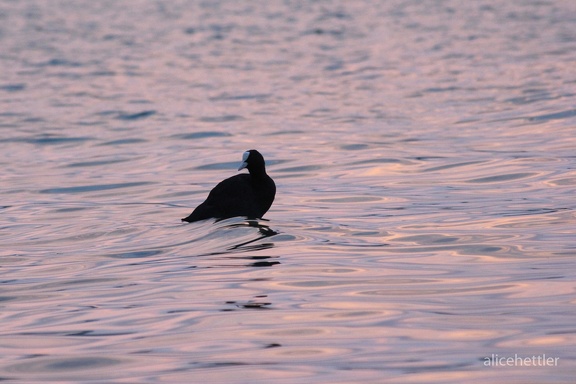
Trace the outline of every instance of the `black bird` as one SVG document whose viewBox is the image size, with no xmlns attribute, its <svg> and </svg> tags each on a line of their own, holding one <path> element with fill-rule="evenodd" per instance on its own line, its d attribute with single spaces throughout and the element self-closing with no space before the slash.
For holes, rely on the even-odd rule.
<svg viewBox="0 0 576 384">
<path fill-rule="evenodd" d="M 274 201 L 276 189 L 274 181 L 267 175 L 263 156 L 255 149 L 244 152 L 241 164 L 238 171 L 247 168 L 250 173 L 236 175 L 222 181 L 213 188 L 205 201 L 201 204 L 187 217 L 181 221 L 192 222 L 211 218 L 222 219 L 243 216 L 253 219 L 261 218 L 268 210 Z"/>
</svg>

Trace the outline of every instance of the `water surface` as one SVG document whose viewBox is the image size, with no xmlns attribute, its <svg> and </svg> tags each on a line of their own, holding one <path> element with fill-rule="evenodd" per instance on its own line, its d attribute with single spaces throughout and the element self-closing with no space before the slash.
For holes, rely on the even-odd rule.
<svg viewBox="0 0 576 384">
<path fill-rule="evenodd" d="M 576 48 L 576 4 L 569 1 L 373 1 L 247 2 L 193 1 L 85 2 L 25 0 L 0 3 L 0 159 L 1 171 L 0 280 L 0 378 L 8 382 L 160 382 L 401 383 L 571 382 L 576 374 L 575 330 L 576 110 L 574 103 Z M 265 221 L 251 222 L 236 218 L 218 222 L 180 223 L 217 182 L 234 174 L 244 150 L 260 149 L 279 190 Z M 486 366 L 487 357 L 558 357 L 557 364 L 534 366 Z"/>
</svg>

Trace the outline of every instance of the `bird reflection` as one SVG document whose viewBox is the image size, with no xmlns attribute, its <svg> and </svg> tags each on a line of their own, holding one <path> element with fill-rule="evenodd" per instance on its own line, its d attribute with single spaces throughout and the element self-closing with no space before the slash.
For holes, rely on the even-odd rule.
<svg viewBox="0 0 576 384">
<path fill-rule="evenodd" d="M 248 301 L 241 302 L 235 301 L 228 301 L 224 304 L 232 305 L 236 308 L 245 309 L 271 309 L 272 303 L 264 300 L 269 296 L 267 295 L 259 295 Z M 237 309 L 226 308 L 221 311 L 232 311 Z"/>
<path fill-rule="evenodd" d="M 219 254 L 231 252 L 251 252 L 260 251 L 273 248 L 275 246 L 273 242 L 269 242 L 254 244 L 264 239 L 278 234 L 278 232 L 272 229 L 267 225 L 258 220 L 242 220 L 244 221 L 227 224 L 223 228 L 231 228 L 250 227 L 258 229 L 258 236 L 254 238 L 234 245 L 226 248 L 226 252 L 217 252 L 211 254 Z M 281 263 L 279 261 L 271 260 L 276 258 L 276 256 L 271 256 L 260 255 L 256 256 L 249 256 L 245 258 L 253 262 L 245 265 L 249 267 L 270 267 Z M 230 259 L 237 259 L 237 257 L 230 257 Z"/>
<path fill-rule="evenodd" d="M 268 249 L 274 247 L 274 243 L 266 243 L 253 245 L 249 245 L 258 241 L 268 237 L 270 237 L 275 235 L 279 233 L 275 231 L 268 226 L 263 224 L 256 220 L 247 220 L 240 223 L 234 223 L 227 225 L 228 228 L 245 227 L 253 227 L 258 229 L 260 236 L 254 239 L 240 243 L 228 248 L 229 251 L 236 250 L 248 251 Z"/>
</svg>

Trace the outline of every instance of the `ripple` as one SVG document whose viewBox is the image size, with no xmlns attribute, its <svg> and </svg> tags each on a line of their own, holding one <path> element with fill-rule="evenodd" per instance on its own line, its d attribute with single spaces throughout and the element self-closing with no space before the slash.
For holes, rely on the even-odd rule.
<svg viewBox="0 0 576 384">
<path fill-rule="evenodd" d="M 53 134 L 45 134 L 34 137 L 26 137 L 6 139 L 1 141 L 7 142 L 20 143 L 18 142 L 24 143 L 40 145 L 51 145 L 68 144 L 72 144 L 94 140 L 93 137 L 78 136 L 80 137 L 61 136 Z"/>
<path fill-rule="evenodd" d="M 576 177 L 568 177 L 564 178 L 561 178 L 548 181 L 547 182 L 549 185 L 554 186 L 576 186 Z"/>
<path fill-rule="evenodd" d="M 544 121 L 560 119 L 565 119 L 569 118 L 576 117 L 576 109 L 572 109 L 568 110 L 554 113 L 539 115 L 529 117 L 529 120 L 534 121 Z"/>
<path fill-rule="evenodd" d="M 449 169 L 461 167 L 467 167 L 473 165 L 481 164 L 485 162 L 482 161 L 468 161 L 464 162 L 461 162 L 432 167 L 424 169 L 422 172 L 432 172 L 443 171 Z"/>
<path fill-rule="evenodd" d="M 15 84 L 10 84 L 0 85 L 0 90 L 6 91 L 9 92 L 15 92 L 22 91 L 26 89 L 26 84 L 22 83 L 13 83 Z"/>
<path fill-rule="evenodd" d="M 347 197 L 332 198 L 322 199 L 312 200 L 312 201 L 328 203 L 357 203 L 370 202 L 381 201 L 385 199 L 379 197 L 365 196 L 349 196 Z"/>
<path fill-rule="evenodd" d="M 215 163 L 205 164 L 191 168 L 189 169 L 200 170 L 233 170 L 238 167 L 238 162 L 217 162 L 219 163 Z"/>
<path fill-rule="evenodd" d="M 9 374 L 20 374 L 31 379 L 35 377 L 45 380 L 76 380 L 97 379 L 101 377 L 103 368 L 107 370 L 130 362 L 125 358 L 120 358 L 108 356 L 104 357 L 95 355 L 97 356 L 64 356 L 60 357 L 42 356 L 33 356 L 22 362 L 9 365 L 4 370 Z M 114 373 L 108 372 L 107 377 L 120 377 L 124 376 L 121 371 Z"/>
<path fill-rule="evenodd" d="M 113 258 L 130 259 L 134 259 L 134 258 L 138 259 L 152 257 L 156 256 L 163 253 L 163 251 L 159 250 L 135 250 L 127 252 L 110 254 L 106 255 L 107 256 Z"/>
<path fill-rule="evenodd" d="M 221 115 L 219 116 L 204 116 L 199 118 L 198 120 L 202 122 L 211 123 L 216 123 L 231 122 L 243 120 L 245 118 L 239 115 Z"/>
<path fill-rule="evenodd" d="M 531 173 L 527 172 L 525 173 L 515 173 L 498 175 L 479 178 L 471 179 L 467 180 L 468 183 L 497 183 L 509 181 L 526 178 L 531 177 L 539 173 Z"/>
<path fill-rule="evenodd" d="M 106 146 L 110 145 L 111 146 L 115 145 L 136 144 L 146 143 L 148 141 L 140 138 L 124 138 L 126 139 L 121 139 L 104 142 L 99 144 L 99 145 Z"/>
<path fill-rule="evenodd" d="M 157 112 L 153 110 L 145 110 L 147 111 L 135 112 L 137 113 L 118 112 L 116 116 L 117 119 L 122 120 L 130 121 L 142 119 L 150 117 L 156 114 Z"/>
<path fill-rule="evenodd" d="M 171 137 L 176 139 L 187 140 L 195 140 L 204 138 L 219 137 L 227 137 L 232 136 L 230 133 L 217 131 L 201 131 L 203 132 L 198 132 L 182 134 L 172 135 Z"/>
<path fill-rule="evenodd" d="M 66 193 L 70 194 L 91 192 L 127 188 L 135 187 L 154 184 L 153 182 L 131 182 L 127 183 L 118 183 L 108 184 L 90 185 L 70 187 L 56 188 L 46 189 L 38 191 L 41 193 L 50 194 L 59 194 Z"/>
<path fill-rule="evenodd" d="M 125 162 L 133 160 L 131 159 L 123 159 L 109 158 L 111 159 L 101 160 L 90 161 L 74 162 L 70 163 L 65 166 L 70 167 L 76 167 L 80 168 L 96 166 L 108 165 Z"/>
<path fill-rule="evenodd" d="M 224 93 L 217 96 L 211 97 L 210 100 L 213 101 L 237 100 L 259 100 L 261 101 L 269 98 L 273 95 L 269 94 L 232 94 Z"/>
</svg>

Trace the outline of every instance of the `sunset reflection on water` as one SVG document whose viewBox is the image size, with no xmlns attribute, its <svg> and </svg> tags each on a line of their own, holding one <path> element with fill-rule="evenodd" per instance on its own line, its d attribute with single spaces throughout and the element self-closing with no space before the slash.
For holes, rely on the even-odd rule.
<svg viewBox="0 0 576 384">
<path fill-rule="evenodd" d="M 574 7 L 570 2 L 501 3 L 493 1 L 428 3 L 424 1 L 263 3 L 174 1 L 169 3 L 96 1 L 82 4 L 28 0 L 0 4 L 0 101 L 1 225 L 0 238 L 0 322 L 0 379 L 25 382 L 167 382 L 402 383 L 572 382 L 574 375 L 574 262 L 576 110 L 573 105 Z M 253 148 L 262 152 L 278 188 L 276 200 L 264 220 L 248 221 L 242 218 L 186 224 L 180 222 L 220 180 L 235 174 L 243 151 Z M 558 360 L 556 365 L 522 366 L 514 360 L 543 356 Z M 485 365 L 495 355 L 515 364 Z"/>
</svg>

